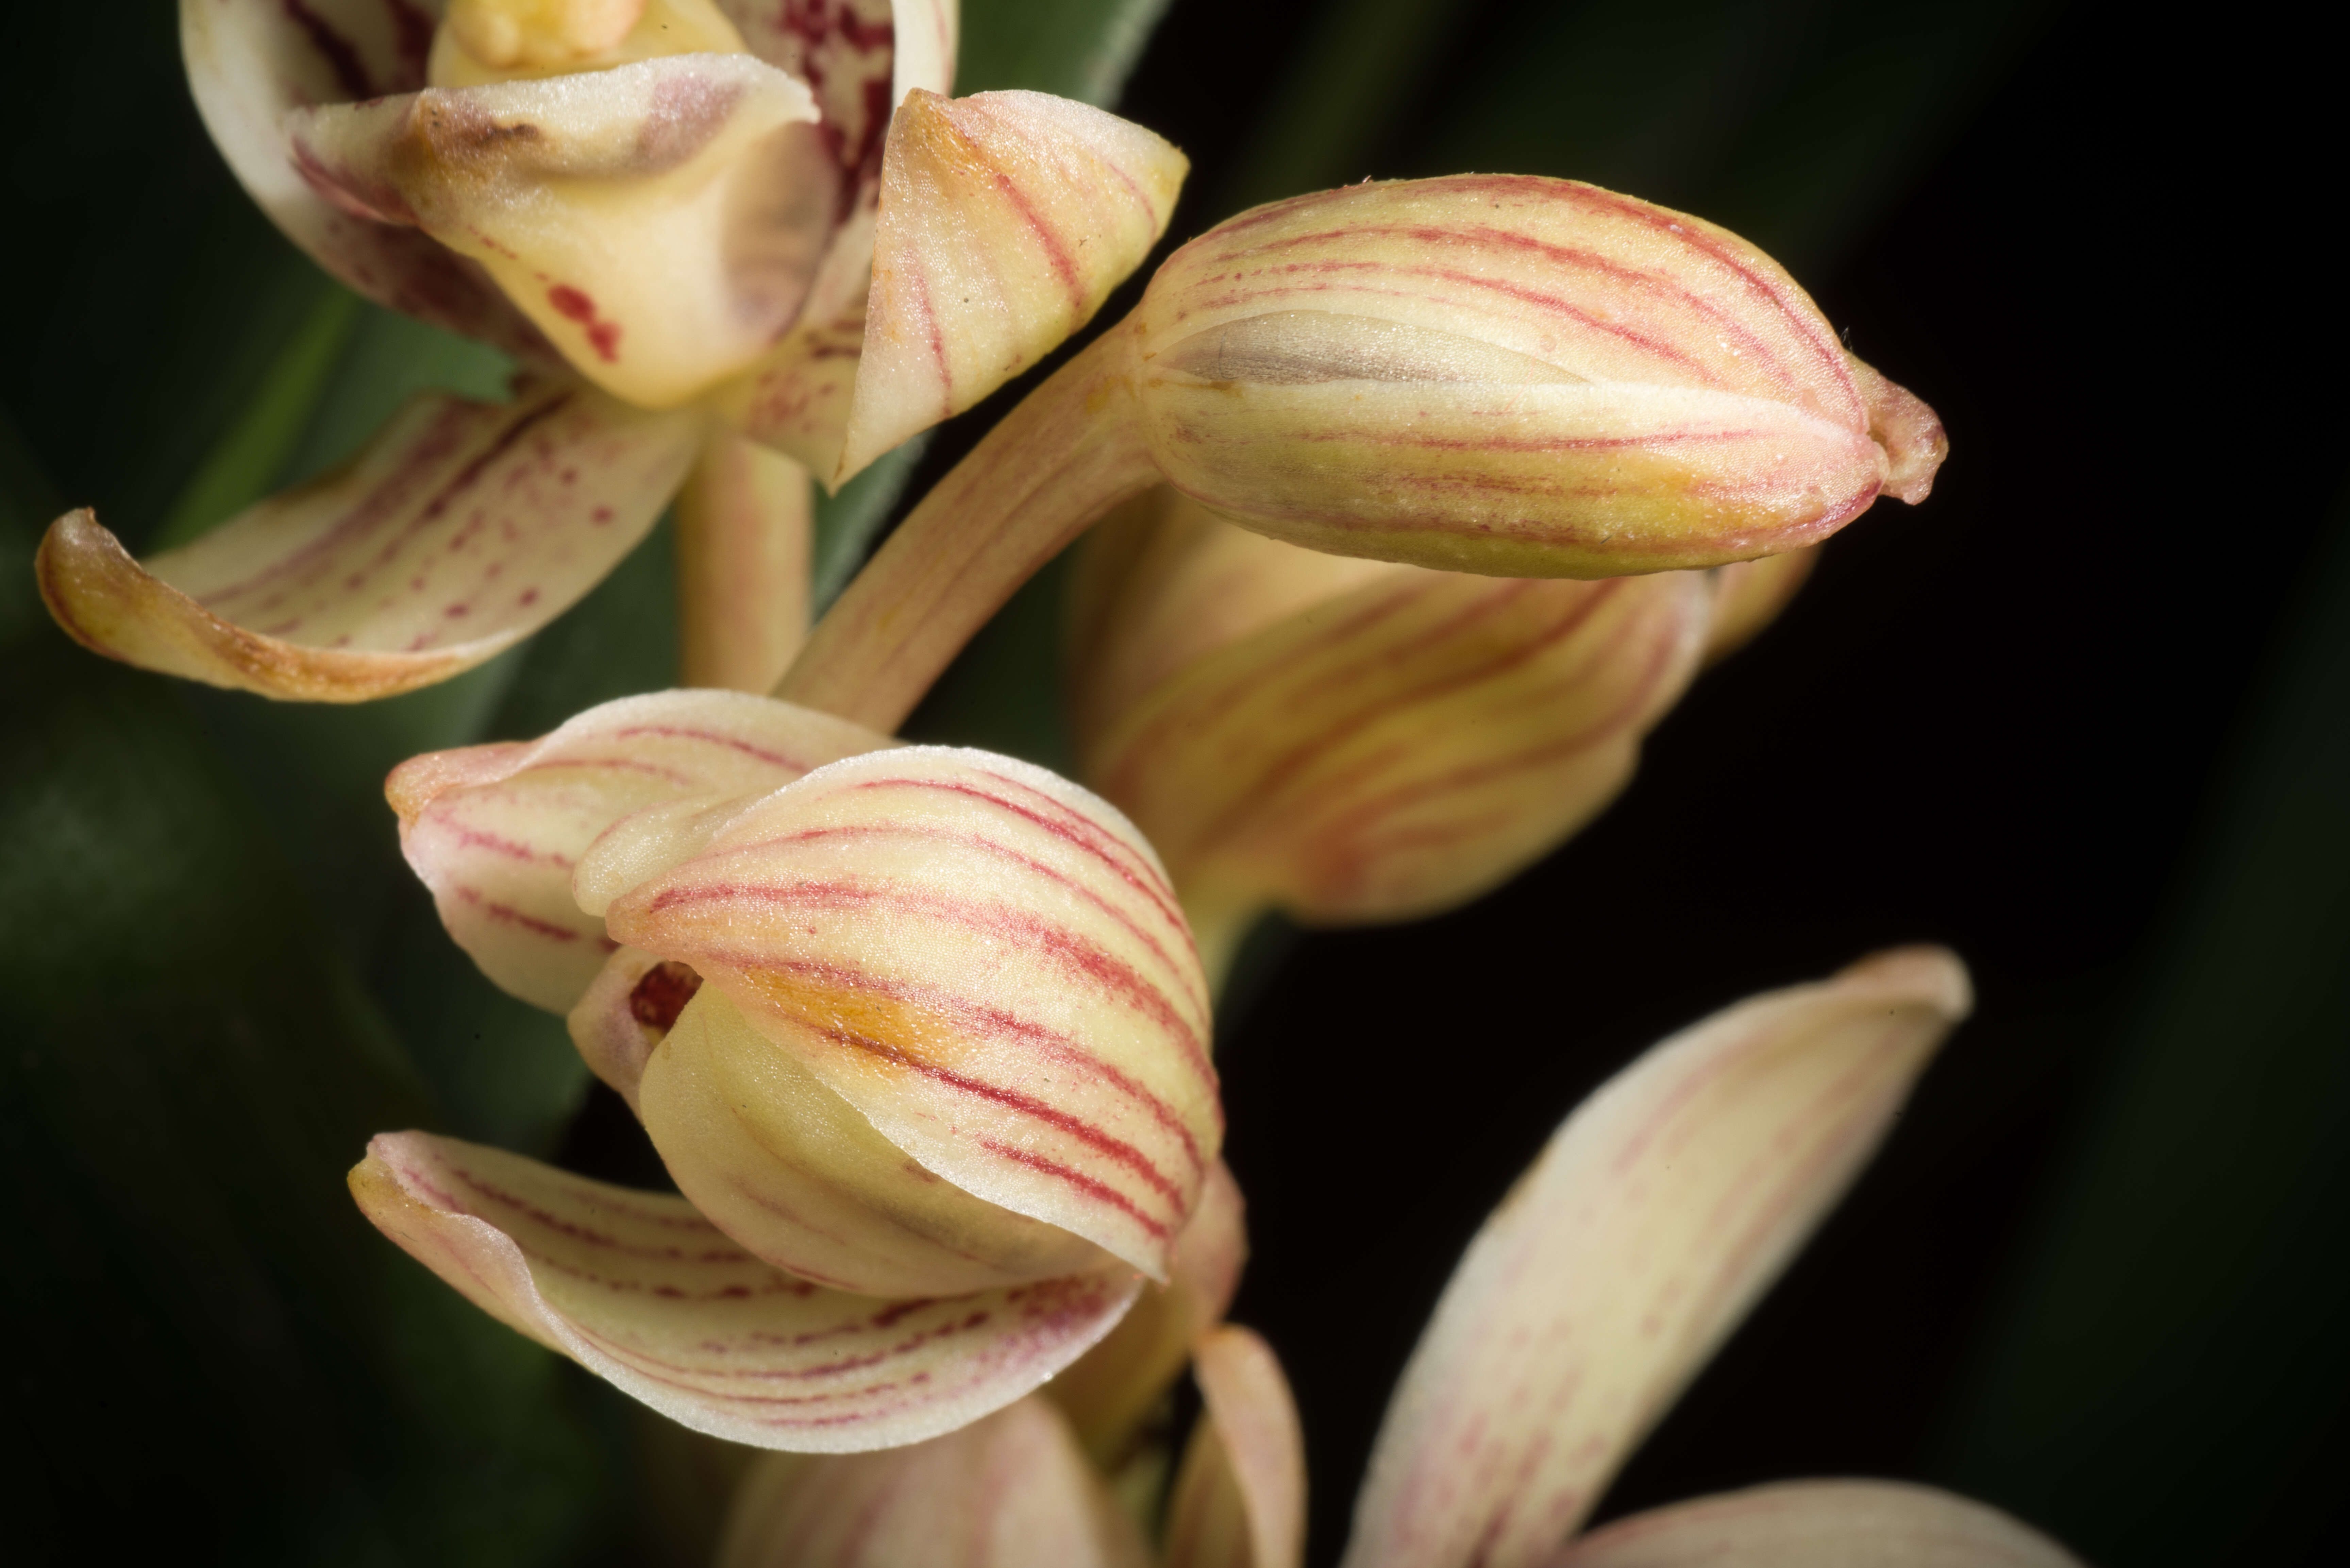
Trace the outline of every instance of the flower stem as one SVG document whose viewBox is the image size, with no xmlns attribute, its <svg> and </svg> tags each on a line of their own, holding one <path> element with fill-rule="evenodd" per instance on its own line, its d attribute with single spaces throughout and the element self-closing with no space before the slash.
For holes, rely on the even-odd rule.
<svg viewBox="0 0 2350 1568">
<path fill-rule="evenodd" d="M 709 439 L 675 504 L 680 629 L 680 684 L 754 691 L 769 689 L 797 651 L 806 634 L 813 524 L 812 497 L 807 472 L 795 461 L 740 437 L 721 432 Z"/>
</svg>

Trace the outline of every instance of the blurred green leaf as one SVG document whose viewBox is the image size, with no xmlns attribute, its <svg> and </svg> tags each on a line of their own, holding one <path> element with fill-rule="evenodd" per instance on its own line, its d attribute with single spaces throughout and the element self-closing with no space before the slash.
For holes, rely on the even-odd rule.
<svg viewBox="0 0 2350 1568">
<path fill-rule="evenodd" d="M 976 0 L 962 8 L 962 43 L 953 89 L 960 94 L 1007 88 L 1025 88 L 1075 99 L 1104 108 L 1113 106 L 1170 0 Z"/>
<path fill-rule="evenodd" d="M 2345 496 L 2245 734 L 2199 863 L 2073 1148 L 2072 1167 L 2044 1205 L 2040 1236 L 1987 1343 L 1972 1397 L 1957 1420 L 1941 1473 L 2045 1523 L 2092 1561 L 2144 1564 L 2324 1561 L 2338 1542 L 2341 1475 L 2350 1458 L 2350 496 Z"/>
<path fill-rule="evenodd" d="M 821 615 L 839 595 L 869 555 L 881 530 L 890 519 L 930 441 L 929 431 L 921 433 L 879 458 L 844 485 L 836 496 L 816 492 L 810 603 L 814 614 Z"/>
</svg>

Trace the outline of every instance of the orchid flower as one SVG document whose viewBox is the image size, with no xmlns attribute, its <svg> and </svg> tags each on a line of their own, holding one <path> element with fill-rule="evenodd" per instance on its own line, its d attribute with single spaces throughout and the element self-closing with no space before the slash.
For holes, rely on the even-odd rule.
<svg viewBox="0 0 2350 1568">
<path fill-rule="evenodd" d="M 1357 1503 L 1345 1568 L 1690 1568 L 1725 1563 L 1799 1568 L 1844 1563 L 1931 1568 L 2067 1568 L 2075 1561 L 2049 1540 L 1995 1511 L 1922 1486 L 1846 1480 L 1785 1483 L 1711 1497 L 1629 1518 L 1576 1538 L 1612 1475 L 1848 1187 L 1893 1122 L 1918 1074 L 1970 1004 L 1964 969 L 1941 950 L 1909 949 L 1871 957 L 1828 981 L 1751 998 L 1655 1046 L 1572 1114 L 1469 1246 L 1394 1394 Z M 931 1444 L 847 1459 L 760 1460 L 736 1496 L 720 1568 L 972 1568 L 998 1564 L 1142 1565 L 1152 1560 L 1132 1520 L 1113 1508 L 1050 1404 L 1033 1398 Z M 1200 1339 L 1195 1369 L 1205 1407 L 1173 1491 L 1159 1560 L 1170 1568 L 1295 1568 L 1302 1559 L 1305 1476 L 1297 1412 L 1273 1352 L 1245 1329 L 1221 1327 Z"/>
<path fill-rule="evenodd" d="M 361 1206 L 384 1231 L 481 1306 L 691 1428 L 761 1447 L 829 1452 L 902 1444 L 952 1429 L 1020 1398 L 1117 1325 L 1147 1280 L 1174 1285 L 1179 1241 L 1197 1231 L 1199 1258 L 1237 1247 L 1237 1198 L 1215 1165 L 1222 1135 L 1204 976 L 1157 856 L 1115 808 L 1040 768 L 981 752 L 902 745 L 843 721 L 751 695 L 706 690 L 627 699 L 588 711 L 542 740 L 428 754 L 402 765 L 389 783 L 406 851 L 455 937 L 496 983 L 537 1005 L 564 1011 L 588 1063 L 635 1108 L 683 1197 L 621 1190 L 505 1153 L 415 1132 L 380 1136 L 351 1179 Z"/>
<path fill-rule="evenodd" d="M 146 668 L 276 698 L 359 701 L 443 680 L 519 641 L 586 594 L 678 498 L 687 681 L 764 690 L 805 627 L 809 469 L 835 486 L 903 438 L 970 405 L 1083 325 L 1163 231 L 1187 164 L 1164 140 L 1098 109 L 1027 91 L 948 99 L 957 24 L 954 0 L 837 0 L 785 6 L 745 0 L 182 0 L 182 35 L 194 98 L 213 137 L 247 190 L 290 239 L 362 296 L 504 350 L 523 368 L 509 402 L 420 396 L 341 470 L 265 501 L 192 544 L 138 564 L 87 509 L 55 523 L 37 560 L 43 595 L 61 627 L 94 650 Z"/>
<path fill-rule="evenodd" d="M 1627 784 L 1644 733 L 1670 710 L 1721 636 L 1751 636 L 1793 590 L 1808 551 L 1714 570 L 1597 580 L 1485 577 L 1312 551 L 1229 525 L 1180 493 L 1160 487 L 1089 536 L 1072 586 L 1070 697 L 1082 778 L 1133 817 L 1166 860 L 1213 975 L 1254 917 L 1270 906 L 1314 924 L 1397 920 L 1440 912 L 1477 897 L 1574 834 Z"/>
<path fill-rule="evenodd" d="M 1721 565 L 1805 548 L 1851 522 L 1881 494 L 1922 501 L 1948 445 L 1930 409 L 1847 353 L 1803 289 L 1761 250 L 1704 221 L 1570 181 L 1464 176 L 1349 187 L 1261 207 L 1223 223 L 1170 256 L 1131 313 L 1029 395 L 925 498 L 832 609 L 776 690 L 779 695 L 885 729 L 895 726 L 969 636 L 1029 576 L 1103 514 L 1162 481 L 1240 527 L 1328 553 L 1500 576 L 1600 578 Z"/>
</svg>

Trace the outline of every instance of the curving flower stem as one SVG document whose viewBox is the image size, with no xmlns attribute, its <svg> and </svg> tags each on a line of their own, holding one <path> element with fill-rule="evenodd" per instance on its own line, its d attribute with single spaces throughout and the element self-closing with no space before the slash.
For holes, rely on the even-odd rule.
<svg viewBox="0 0 2350 1568">
<path fill-rule="evenodd" d="M 1107 510 L 1159 482 L 1159 473 L 1139 431 L 1128 375 L 1129 329 L 1121 324 L 1098 338 L 1016 406 L 918 505 L 827 613 L 773 693 L 780 699 L 837 714 L 885 732 L 894 731 L 967 642 L 1023 584 Z"/>
<path fill-rule="evenodd" d="M 722 432 L 710 438 L 674 504 L 680 622 L 680 680 L 681 685 L 761 692 L 772 685 L 801 646 L 806 633 L 813 526 L 810 478 L 799 462 L 743 438 Z"/>
</svg>

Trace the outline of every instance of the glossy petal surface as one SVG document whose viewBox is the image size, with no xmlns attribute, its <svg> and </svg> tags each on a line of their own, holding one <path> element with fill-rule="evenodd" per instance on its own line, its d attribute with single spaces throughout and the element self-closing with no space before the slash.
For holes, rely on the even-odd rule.
<svg viewBox="0 0 2350 1568">
<path fill-rule="evenodd" d="M 910 435 L 963 410 L 1033 364 L 1090 319 L 1112 289 L 1140 264 L 1170 220 L 1189 161 L 1164 140 L 1130 122 L 1074 101 L 1033 92 L 1005 91 L 951 100 L 923 91 L 910 95 L 893 120 L 885 156 L 866 340 L 837 483 Z"/>
<path fill-rule="evenodd" d="M 1108 1496 L 1050 1404 L 1029 1399 L 943 1438 L 891 1452 L 809 1460 L 770 1459 L 754 1467 L 738 1495 L 717 1561 L 718 1568 L 1143 1568 L 1149 1557 L 1133 1525 Z"/>
<path fill-rule="evenodd" d="M 573 1359 L 682 1425 L 737 1442 L 807 1452 L 853 1452 L 911 1443 L 953 1430 L 1016 1399 L 1083 1351 L 1118 1319 L 1139 1285 L 1123 1271 L 948 1299 L 894 1303 L 826 1290 L 772 1270 L 735 1247 L 681 1199 L 595 1183 L 510 1154 L 419 1133 L 380 1135 L 350 1180 L 362 1209 L 387 1235 L 491 1314 Z"/>
<path fill-rule="evenodd" d="M 1994 1509 L 1934 1489 L 1883 1481 L 1815 1480 L 1765 1486 L 1689 1501 L 1618 1521 L 1572 1544 L 1550 1568 L 2078 1568 L 2078 1560 L 2053 1541 Z"/>
<path fill-rule="evenodd" d="M 1194 1432 L 1170 1504 L 1166 1568 L 1296 1568 L 1303 1559 L 1306 1476 L 1302 1431 L 1293 1396 L 1273 1350 L 1251 1330 L 1228 1324 L 1205 1337 L 1198 1347 L 1193 1368 L 1206 1407 Z"/>
<path fill-rule="evenodd" d="M 693 414 L 646 414 L 577 384 L 539 384 L 504 405 L 428 393 L 411 401 L 348 465 L 314 483 L 267 499 L 183 547 L 136 563 L 88 511 L 60 518 L 45 540 L 37 564 L 43 594 L 61 627 L 93 650 L 148 669 L 281 699 L 362 701 L 442 680 L 504 649 L 578 600 L 649 531 L 691 459 L 704 422 Z"/>
<path fill-rule="evenodd" d="M 605 911 L 614 939 L 689 964 L 923 1168 L 993 1203 L 1082 1235 L 1160 1280 L 1222 1140 L 1203 978 L 1161 867 L 1129 824 L 1097 798 L 1042 770 L 985 753 L 913 747 L 837 763 L 746 807 L 667 870 L 635 884 Z"/>
<path fill-rule="evenodd" d="M 282 125 L 289 110 L 415 91 L 423 86 L 440 3 L 422 0 L 180 0 L 182 40 L 192 91 L 207 130 L 245 189 L 282 231 L 340 280 L 380 303 L 543 364 L 558 358 L 538 331 L 477 265 L 420 232 L 352 213 L 322 194 L 298 170 Z"/>
<path fill-rule="evenodd" d="M 1134 316 L 1137 381 L 1153 452 L 1171 483 L 1234 521 L 1318 549 L 1495 575 L 1596 576 L 1718 564 L 1812 544 L 1859 514 L 1898 469 L 1905 493 L 1930 473 L 1930 461 L 1891 458 L 1871 431 L 1919 426 L 1915 410 L 1886 421 L 1891 384 L 1865 386 L 1824 317 L 1782 268 L 1742 239 L 1697 219 L 1572 182 L 1501 175 L 1352 186 L 1261 208 L 1222 224 L 1170 258 Z"/>
<path fill-rule="evenodd" d="M 405 763 L 388 781 L 387 793 L 400 816 L 402 853 L 429 888 L 448 930 L 494 982 L 518 997 L 555 1012 L 577 1003 L 612 950 L 599 918 L 583 912 L 573 896 L 573 871 L 599 835 L 629 814 L 680 801 L 706 805 L 772 790 L 842 756 L 893 742 L 825 714 L 742 693 L 696 690 L 623 699 L 587 711 L 541 740 L 428 754 Z"/>
<path fill-rule="evenodd" d="M 306 176 L 350 213 L 416 227 L 480 263 L 577 370 L 616 395 L 645 407 L 674 406 L 755 362 L 796 319 L 835 224 L 838 170 L 814 125 L 817 110 L 804 84 L 748 55 L 679 55 L 596 72 L 420 93 L 295 112 L 286 128 Z"/>
<path fill-rule="evenodd" d="M 1970 1003 L 1963 968 L 1940 949 L 1910 949 L 1874 956 L 1827 981 L 1756 996 L 1653 1048 L 1576 1109 L 1468 1248 L 1400 1381 L 1376 1445 L 1346 1562 L 1348 1568 L 1509 1568 L 1543 1563 L 1586 1517 L 1616 1469 L 1840 1196 L 1897 1115 L 1917 1074 Z"/>
</svg>

